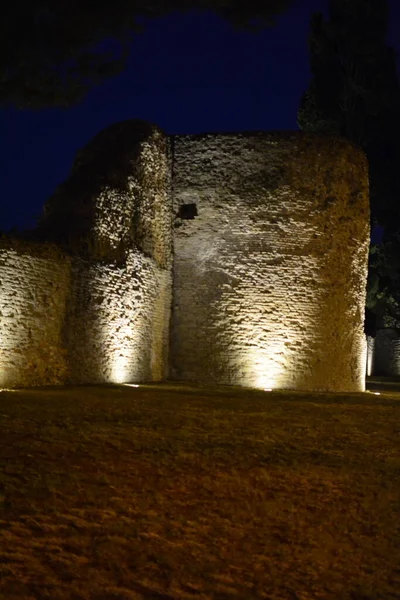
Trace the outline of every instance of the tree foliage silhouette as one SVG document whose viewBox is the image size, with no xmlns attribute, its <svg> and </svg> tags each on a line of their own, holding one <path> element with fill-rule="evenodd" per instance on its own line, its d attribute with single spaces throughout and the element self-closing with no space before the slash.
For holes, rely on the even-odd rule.
<svg viewBox="0 0 400 600">
<path fill-rule="evenodd" d="M 400 164 L 399 140 L 400 130 L 400 89 L 397 74 L 395 53 L 386 43 L 388 23 L 388 2 L 383 0 L 329 0 L 329 19 L 325 20 L 320 12 L 312 16 L 309 43 L 312 78 L 309 88 L 302 97 L 298 113 L 298 123 L 301 130 L 344 136 L 364 150 L 369 162 L 371 217 L 372 226 L 378 224 L 384 228 L 383 242 L 379 249 L 373 248 L 370 258 L 368 293 L 368 306 L 383 314 L 387 308 L 393 316 L 393 309 L 397 304 L 395 297 L 400 299 L 400 263 L 394 258 L 400 250 L 399 222 Z"/>
<path fill-rule="evenodd" d="M 81 100 L 92 87 L 123 70 L 129 53 L 132 36 L 139 33 L 150 20 L 178 11 L 183 12 L 191 10 L 213 11 L 238 27 L 262 27 L 272 24 L 275 16 L 286 9 L 294 0 L 115 0 L 111 2 L 95 2 L 88 0 L 17 0 L 7 4 L 7 8 L 3 10 L 0 26 L 0 105 L 11 105 L 21 108 L 38 108 L 54 106 L 68 106 Z"/>
</svg>

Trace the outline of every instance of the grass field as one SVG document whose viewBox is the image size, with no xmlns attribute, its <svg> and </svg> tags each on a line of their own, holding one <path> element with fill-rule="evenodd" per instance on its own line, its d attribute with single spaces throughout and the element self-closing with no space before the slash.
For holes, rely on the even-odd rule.
<svg viewBox="0 0 400 600">
<path fill-rule="evenodd" d="M 2 600 L 26 599 L 77 600 L 229 600 L 308 600 L 312 599 L 391 600 L 400 598 L 400 393 L 348 395 L 267 393 L 247 390 L 159 385 L 139 387 L 81 387 L 0 393 L 0 596 Z"/>
</svg>

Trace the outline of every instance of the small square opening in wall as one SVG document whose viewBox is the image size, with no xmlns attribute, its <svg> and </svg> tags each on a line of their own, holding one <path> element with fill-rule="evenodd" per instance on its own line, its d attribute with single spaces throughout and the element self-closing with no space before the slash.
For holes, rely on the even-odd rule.
<svg viewBox="0 0 400 600">
<path fill-rule="evenodd" d="M 198 206 L 194 203 L 190 203 L 188 204 L 184 204 L 180 206 L 178 214 L 178 217 L 184 220 L 191 220 L 198 216 L 197 207 Z"/>
</svg>

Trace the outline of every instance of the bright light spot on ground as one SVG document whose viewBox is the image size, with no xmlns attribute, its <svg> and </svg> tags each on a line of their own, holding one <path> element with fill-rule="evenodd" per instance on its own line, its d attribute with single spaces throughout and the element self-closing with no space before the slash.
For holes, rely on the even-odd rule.
<svg viewBox="0 0 400 600">
<path fill-rule="evenodd" d="M 381 395 L 380 392 L 373 392 L 375 396 L 376 395 Z"/>
<path fill-rule="evenodd" d="M 135 384 L 125 383 L 123 385 L 130 387 L 139 388 L 139 384 Z"/>
<path fill-rule="evenodd" d="M 264 391 L 269 392 L 273 391 L 272 390 L 272 388 L 264 388 Z"/>
</svg>

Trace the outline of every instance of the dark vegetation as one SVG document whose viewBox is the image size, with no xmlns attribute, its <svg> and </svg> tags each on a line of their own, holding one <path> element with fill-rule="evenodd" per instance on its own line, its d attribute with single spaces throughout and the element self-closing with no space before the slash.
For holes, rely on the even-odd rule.
<svg viewBox="0 0 400 600">
<path fill-rule="evenodd" d="M 384 228 L 382 243 L 371 246 L 367 305 L 369 310 L 375 314 L 378 326 L 400 326 L 400 163 L 400 88 L 397 74 L 395 53 L 386 43 L 388 23 L 388 4 L 386 0 L 330 0 L 328 21 L 319 13 L 312 15 L 309 42 L 312 80 L 309 88 L 303 96 L 298 115 L 299 126 L 302 130 L 343 136 L 362 148 L 368 157 L 370 174 L 371 226 Z"/>
<path fill-rule="evenodd" d="M 19 108 L 39 108 L 55 106 L 68 106 L 82 99 L 91 88 L 122 71 L 129 55 L 132 37 L 139 34 L 150 20 L 177 12 L 193 10 L 215 12 L 239 27 L 255 28 L 271 25 L 275 16 L 289 7 L 293 0 L 182 0 L 115 0 L 111 2 L 92 2 L 88 0 L 22 0 L 7 4 L 0 22 L 0 105 L 13 105 Z"/>
</svg>

